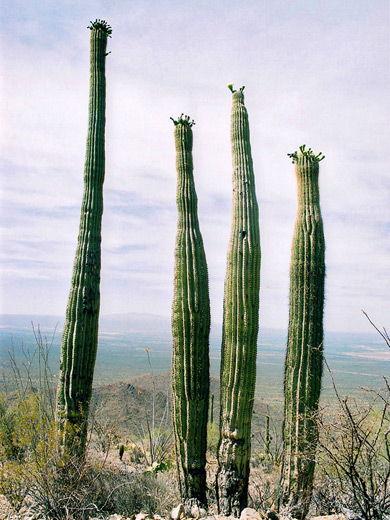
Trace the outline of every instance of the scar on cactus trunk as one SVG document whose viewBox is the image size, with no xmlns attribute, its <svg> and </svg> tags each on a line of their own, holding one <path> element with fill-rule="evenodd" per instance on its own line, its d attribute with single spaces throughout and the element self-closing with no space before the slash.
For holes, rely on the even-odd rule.
<svg viewBox="0 0 390 520">
<path fill-rule="evenodd" d="M 289 155 L 294 163 L 298 189 L 298 204 L 292 248 L 290 275 L 290 301 L 289 322 L 284 381 L 284 416 L 283 433 L 284 453 L 281 477 L 282 504 L 295 518 L 302 519 L 307 515 L 311 498 L 315 465 L 315 455 L 318 438 L 318 431 L 315 417 L 319 403 L 323 365 L 323 321 L 325 266 L 325 244 L 322 219 L 321 215 L 318 178 L 319 174 L 319 163 L 324 157 L 321 153 L 316 156 L 303 145 L 298 152 Z"/>
<path fill-rule="evenodd" d="M 209 349 L 210 311 L 207 264 L 197 214 L 197 198 L 193 176 L 192 146 L 193 142 L 192 121 L 183 115 L 177 120 L 173 120 L 176 152 L 178 221 L 175 251 L 174 294 L 172 313 L 173 352 L 172 365 L 173 415 L 177 464 L 181 497 L 188 509 L 193 505 L 206 505 L 206 470 L 207 428 L 209 404 Z"/>
<path fill-rule="evenodd" d="M 103 209 L 103 185 L 105 173 L 105 117 L 106 95 L 105 64 L 107 39 L 113 33 L 111 28 L 104 20 L 97 20 L 90 25 L 90 74 L 89 117 L 86 156 L 84 172 L 84 191 L 82 203 L 78 241 L 62 339 L 60 369 L 57 396 L 57 416 L 63 437 L 64 447 L 81 456 L 85 450 L 87 422 L 97 348 L 100 301 L 101 237 L 101 225 Z"/>
<path fill-rule="evenodd" d="M 217 493 L 219 510 L 221 514 L 238 516 L 247 504 L 247 499 L 251 445 L 251 423 L 255 388 L 258 327 L 261 253 L 260 246 L 259 217 L 251 152 L 248 117 L 244 102 L 243 87 L 237 91 L 229 84 L 232 93 L 231 132 L 233 172 L 233 202 L 232 225 L 227 258 L 227 266 L 225 283 L 220 382 L 220 439 L 218 453 Z"/>
</svg>

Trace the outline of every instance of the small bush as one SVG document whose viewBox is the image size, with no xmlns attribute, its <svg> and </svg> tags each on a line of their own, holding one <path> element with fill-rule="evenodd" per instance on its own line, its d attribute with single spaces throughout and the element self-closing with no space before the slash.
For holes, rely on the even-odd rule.
<svg viewBox="0 0 390 520">
<path fill-rule="evenodd" d="M 137 514 L 141 511 L 150 515 L 158 513 L 161 517 L 169 514 L 172 508 L 176 506 L 180 499 L 176 490 L 177 486 L 176 479 L 173 472 L 164 472 L 152 473 L 148 472 L 132 473 L 128 473 L 125 471 L 120 471 L 116 468 L 114 471 L 104 470 L 99 481 L 100 488 L 97 495 L 106 499 L 99 504 L 102 511 L 112 514 L 115 513 L 125 516 Z"/>
<path fill-rule="evenodd" d="M 132 464 L 138 465 L 145 464 L 145 458 L 142 450 L 138 445 L 134 444 L 130 444 L 130 445 L 125 447 L 125 451 L 127 455 L 126 457 L 128 461 Z"/>
<path fill-rule="evenodd" d="M 339 512 L 348 509 L 368 520 L 382 520 L 390 514 L 390 384 L 384 377 L 385 388 L 381 391 L 362 390 L 363 394 L 360 400 L 347 397 L 341 398 L 334 384 L 334 388 L 337 399 L 337 407 L 336 412 L 326 416 L 324 412 L 319 415 L 320 438 L 319 443 L 317 479 L 313 499 L 318 513 Z"/>
<path fill-rule="evenodd" d="M 55 419 L 53 400 L 53 379 L 48 369 L 48 342 L 43 339 L 38 328 L 36 335 L 38 350 L 34 353 L 27 349 L 25 359 L 20 365 L 11 354 L 10 362 L 14 379 L 9 386 L 15 390 L 12 394 L 0 396 L 0 494 L 4 494 L 18 511 L 28 498 L 29 510 L 45 518 L 60 520 L 80 520 L 101 514 L 119 513 L 127 516 L 141 512 L 165 514 L 179 501 L 174 474 L 170 471 L 161 472 L 168 467 L 171 442 L 168 433 L 157 428 L 148 429 L 148 445 L 153 448 L 152 457 L 155 463 L 164 464 L 148 471 L 145 465 L 145 454 L 150 455 L 147 451 L 133 448 L 133 457 L 144 464 L 131 474 L 125 463 L 119 461 L 115 449 L 115 456 L 111 456 L 112 446 L 119 441 L 112 426 L 95 418 L 90 421 L 87 449 L 83 456 L 73 456 L 74 450 L 61 448 L 61 437 Z M 35 370 L 37 377 L 32 377 Z"/>
<path fill-rule="evenodd" d="M 109 447 L 105 445 L 105 454 L 93 450 L 89 443 L 87 453 L 82 457 L 71 457 L 61 453 L 59 449 L 59 438 L 55 423 L 43 421 L 39 411 L 39 401 L 36 395 L 30 395 L 23 401 L 2 413 L 0 432 L 1 441 L 0 462 L 0 493 L 5 495 L 16 509 L 20 508 L 27 495 L 32 501 L 32 510 L 46 518 L 61 519 L 82 519 L 99 512 L 124 514 L 128 515 L 140 512 L 166 514 L 178 502 L 179 498 L 176 493 L 176 483 L 172 472 L 146 472 L 144 468 L 138 473 L 129 473 L 124 465 L 123 470 L 116 465 L 108 464 Z"/>
<path fill-rule="evenodd" d="M 278 468 L 273 467 L 266 463 L 266 464 L 256 469 L 252 468 L 251 470 L 249 482 L 249 506 L 258 511 L 266 511 L 273 508 L 277 504 L 280 493 L 280 488 L 279 481 L 280 477 Z"/>
</svg>

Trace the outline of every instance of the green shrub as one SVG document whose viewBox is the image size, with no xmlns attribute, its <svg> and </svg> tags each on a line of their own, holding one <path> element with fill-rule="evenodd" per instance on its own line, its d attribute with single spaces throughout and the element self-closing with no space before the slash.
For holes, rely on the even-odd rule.
<svg viewBox="0 0 390 520">
<path fill-rule="evenodd" d="M 176 486 L 174 473 L 168 470 L 171 442 L 169 434 L 164 428 L 146 428 L 150 434 L 147 445 L 153 449 L 154 461 L 162 460 L 165 465 L 147 471 L 144 453 L 137 445 L 127 449 L 140 465 L 138 472 L 131 473 L 126 465 L 119 462 L 117 456 L 111 458 L 111 448 L 115 448 L 118 440 L 112 426 L 107 422 L 91 421 L 86 449 L 82 456 L 72 455 L 73 450 L 62 451 L 53 405 L 53 379 L 48 368 L 48 342 L 42 337 L 38 328 L 36 335 L 37 349 L 26 351 L 26 357 L 20 364 L 10 352 L 11 376 L 6 388 L 16 389 L 10 394 L 0 396 L 0 494 L 4 494 L 17 511 L 27 497 L 31 511 L 48 519 L 82 519 L 99 514 L 121 513 L 128 516 L 141 510 L 151 513 L 167 514 L 180 498 L 175 494 Z M 167 418 L 168 404 L 163 417 Z M 159 426 L 166 425 L 164 419 Z M 68 437 L 73 437 L 70 430 Z"/>
</svg>

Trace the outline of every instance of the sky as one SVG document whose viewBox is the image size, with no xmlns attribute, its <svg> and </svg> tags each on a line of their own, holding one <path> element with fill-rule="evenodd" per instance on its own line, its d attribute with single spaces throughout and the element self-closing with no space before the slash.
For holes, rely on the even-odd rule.
<svg viewBox="0 0 390 520">
<path fill-rule="evenodd" d="M 77 239 L 82 192 L 88 112 L 89 50 L 89 21 L 104 19 L 114 28 L 106 62 L 107 93 L 106 162 L 102 247 L 101 314 L 139 312 L 170 316 L 173 293 L 173 266 L 177 216 L 175 156 L 172 120 L 184 112 L 194 119 L 194 175 L 198 198 L 198 214 L 208 263 L 212 322 L 221 323 L 226 256 L 231 222 L 231 176 L 230 122 L 231 94 L 226 85 L 245 86 L 245 102 L 248 110 L 260 221 L 262 256 L 261 275 L 260 326 L 287 329 L 290 252 L 296 209 L 296 184 L 294 167 L 287 155 L 304 143 L 327 157 L 320 164 L 320 194 L 326 241 L 326 278 L 325 329 L 331 331 L 371 331 L 370 326 L 361 312 L 363 308 L 377 325 L 390 328 L 390 314 L 389 5 L 385 0 L 325 0 L 321 2 L 280 0 L 204 1 L 180 2 L 175 0 L 111 1 L 2 0 L 1 7 L 1 88 L 0 101 L 1 173 L 1 265 L 0 314 L 65 315 Z"/>
</svg>

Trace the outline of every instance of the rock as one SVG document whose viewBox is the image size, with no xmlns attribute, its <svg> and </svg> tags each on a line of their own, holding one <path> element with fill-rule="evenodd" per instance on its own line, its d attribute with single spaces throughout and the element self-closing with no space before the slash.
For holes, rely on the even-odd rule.
<svg viewBox="0 0 390 520">
<path fill-rule="evenodd" d="M 184 506 L 183 504 L 179 504 L 177 507 L 172 510 L 171 515 L 172 520 L 179 520 L 181 517 L 185 512 Z"/>
<path fill-rule="evenodd" d="M 362 520 L 360 515 L 359 515 L 353 511 L 346 508 L 343 508 L 343 511 L 344 515 L 333 515 L 336 516 L 341 516 L 348 520 Z"/>
<path fill-rule="evenodd" d="M 139 513 L 135 516 L 135 520 L 144 520 L 148 518 L 148 514 L 146 514 L 141 512 Z"/>
<path fill-rule="evenodd" d="M 251 508 L 244 508 L 241 513 L 240 520 L 262 520 L 262 519 L 259 513 L 255 510 Z"/>
<path fill-rule="evenodd" d="M 202 518 L 206 518 L 207 516 L 207 511 L 197 505 L 193 505 L 190 512 L 191 517 L 197 519 Z"/>
<path fill-rule="evenodd" d="M 22 505 L 23 506 L 27 508 L 31 508 L 35 503 L 33 499 L 28 495 L 26 495 L 23 500 Z"/>
<path fill-rule="evenodd" d="M 122 520 L 122 516 L 118 514 L 114 514 L 110 515 L 107 519 L 108 520 Z"/>
<path fill-rule="evenodd" d="M 329 515 L 313 517 L 312 516 L 311 520 L 356 520 L 360 518 L 360 517 L 354 515 L 352 518 L 350 518 L 346 515 L 342 514 L 332 514 L 334 515 Z"/>
</svg>

